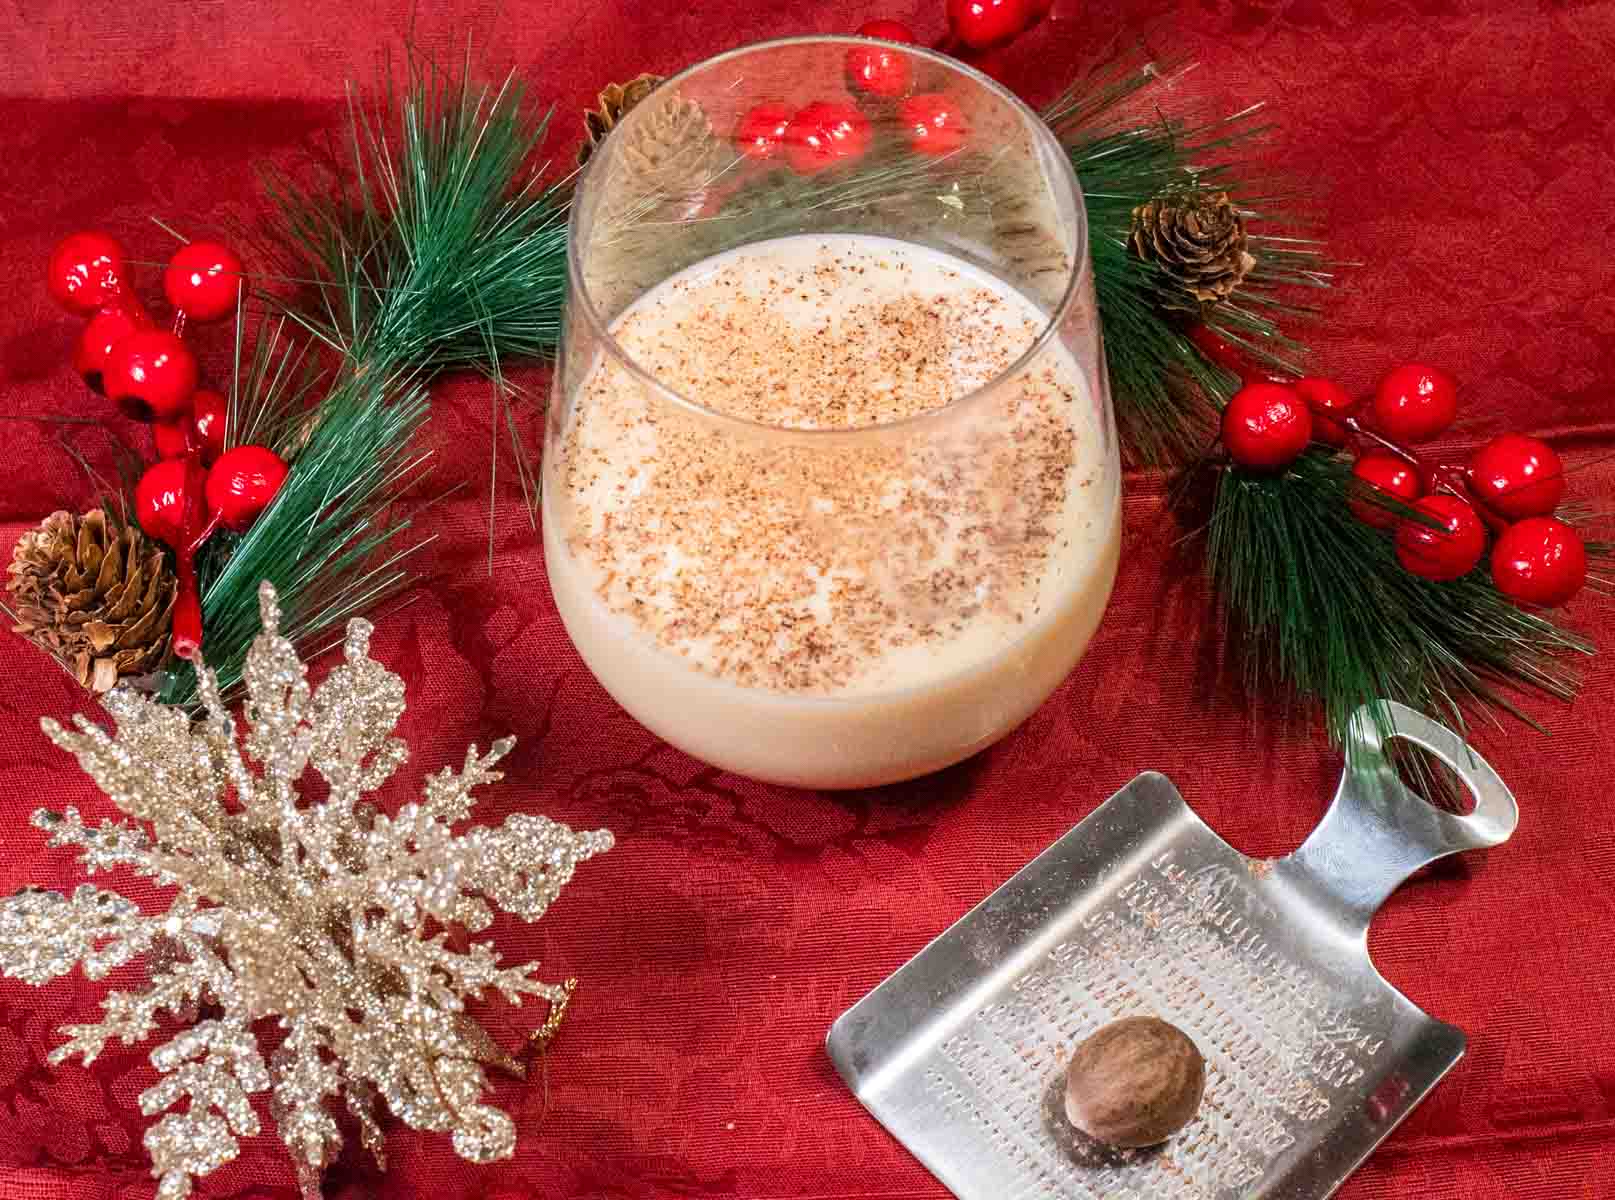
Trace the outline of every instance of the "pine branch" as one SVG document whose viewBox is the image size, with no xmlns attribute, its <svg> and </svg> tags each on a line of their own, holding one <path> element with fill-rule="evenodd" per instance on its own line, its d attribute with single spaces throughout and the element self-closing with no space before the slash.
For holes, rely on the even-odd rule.
<svg viewBox="0 0 1615 1200">
<path fill-rule="evenodd" d="M 289 460 L 298 455 L 305 441 L 323 386 L 329 382 L 328 373 L 321 370 L 317 349 L 296 327 L 289 331 L 287 317 L 261 317 L 249 336 L 245 331 L 246 322 L 238 320 L 235 362 L 227 415 L 225 444 L 227 449 L 240 445 L 263 445 Z M 244 344 L 250 340 L 252 347 L 250 360 L 243 357 Z"/>
<path fill-rule="evenodd" d="M 1105 338 L 1106 364 L 1122 445 L 1131 458 L 1147 466 L 1191 461 L 1214 437 L 1219 407 L 1239 384 L 1236 377 L 1206 361 L 1175 323 L 1156 306 L 1157 291 L 1146 265 L 1133 258 L 1124 241 L 1107 234 L 1097 234 L 1090 243 L 1097 303 Z"/>
<path fill-rule="evenodd" d="M 371 113 L 350 93 L 346 154 L 351 177 L 324 191 L 303 187 L 284 174 L 264 181 L 277 216 L 271 235 L 283 248 L 289 278 L 305 284 L 293 299 L 269 298 L 327 346 L 384 373 L 407 367 L 427 375 L 460 367 L 496 372 L 502 358 L 547 356 L 557 346 L 566 282 L 566 187 L 543 184 L 531 159 L 547 134 L 549 115 L 529 116 L 523 87 L 512 72 L 497 89 L 473 83 L 468 68 L 456 76 L 412 54 L 402 93 L 388 83 L 379 112 Z"/>
<path fill-rule="evenodd" d="M 1342 743 L 1351 714 L 1361 705 L 1397 700 L 1463 727 L 1467 707 L 1505 712 L 1531 723 L 1504 691 L 1513 686 L 1567 700 L 1578 684 L 1564 659 L 1593 653 L 1593 645 L 1544 615 L 1519 608 L 1495 590 L 1485 563 L 1462 579 L 1446 583 L 1426 581 L 1400 567 L 1390 536 L 1358 519 L 1350 510 L 1353 477 L 1348 461 L 1314 449 L 1278 477 L 1259 477 L 1231 468 L 1221 471 L 1209 536 L 1208 570 L 1229 616 L 1248 634 L 1247 667 L 1252 688 L 1288 687 L 1322 704 L 1331 736 Z"/>
</svg>

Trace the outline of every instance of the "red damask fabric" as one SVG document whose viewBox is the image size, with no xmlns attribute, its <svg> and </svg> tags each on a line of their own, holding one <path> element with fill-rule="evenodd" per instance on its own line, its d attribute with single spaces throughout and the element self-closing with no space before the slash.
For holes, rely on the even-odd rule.
<svg viewBox="0 0 1615 1200">
<path fill-rule="evenodd" d="M 519 808 L 617 832 L 617 849 L 587 866 L 539 926 L 497 925 L 499 948 L 582 980 L 565 1029 L 533 1083 L 499 1085 L 522 1130 L 515 1159 L 481 1170 L 456 1160 L 445 1139 L 393 1127 L 385 1177 L 351 1151 L 328 1176 L 329 1197 L 452 1200 L 546 1197 L 941 1200 L 945 1191 L 859 1107 L 834 1074 L 821 1042 L 832 1019 L 1140 769 L 1164 770 L 1229 842 L 1254 855 L 1288 853 L 1322 815 L 1339 765 L 1310 714 L 1244 688 L 1238 659 L 1219 650 L 1213 607 L 1155 477 L 1129 478 L 1124 565 L 1109 615 L 1086 662 L 1022 730 L 970 763 L 910 785 L 848 795 L 785 792 L 710 770 L 658 743 L 611 703 L 568 645 L 510 470 L 500 475 L 489 573 L 489 395 L 474 381 L 441 385 L 429 434 L 441 479 L 473 482 L 432 514 L 431 577 L 377 629 L 376 651 L 407 678 L 413 761 L 389 795 L 395 805 L 469 743 L 512 731 L 521 743 L 480 811 L 491 821 Z M 1615 492 L 1615 199 L 1615 3 L 1271 0 L 1099 4 L 1056 0 L 1054 21 L 1007 55 L 1001 71 L 1035 99 L 1110 36 L 1155 22 L 1155 41 L 1204 62 L 1188 87 L 1227 111 L 1265 98 L 1276 112 L 1272 162 L 1312 190 L 1339 258 L 1357 261 L 1317 337 L 1319 367 L 1357 389 L 1410 356 L 1443 364 L 1461 380 L 1468 423 L 1455 447 L 1508 427 L 1550 435 L 1568 455 L 1578 498 L 1607 507 Z M 91 492 L 67 447 L 108 468 L 105 410 L 67 365 L 78 323 L 50 306 L 40 281 L 48 247 L 69 229 L 109 227 L 137 258 L 160 259 L 173 245 L 148 216 L 200 234 L 252 217 L 261 162 L 293 162 L 340 122 L 343 78 L 363 79 L 406 36 L 453 57 L 470 33 L 495 66 L 516 65 L 565 126 L 601 85 L 769 35 L 848 30 L 876 15 L 908 20 L 928 39 L 942 33 L 941 0 L 773 0 L 695 5 L 593 0 L 453 6 L 169 3 L 87 7 L 55 0 L 0 8 L 0 256 L 11 282 L 1 309 L 0 544 L 56 507 L 83 507 Z M 1470 1056 L 1340 1193 L 1347 1200 L 1588 1200 L 1615 1195 L 1615 843 L 1609 804 L 1615 789 L 1615 668 L 1597 658 L 1575 704 L 1533 703 L 1550 737 L 1513 723 L 1477 728 L 1477 742 L 1518 794 L 1523 820 L 1511 844 L 1438 869 L 1393 897 L 1369 936 L 1378 965 L 1415 1003 L 1470 1033 Z M 152 1194 L 135 1097 L 155 1079 L 142 1047 L 114 1047 L 92 1067 L 46 1065 L 57 1025 L 92 1017 L 103 988 L 74 977 L 40 989 L 0 984 L 0 1195 L 28 1200 L 147 1200 Z M 101 815 L 110 807 L 36 726 L 85 708 L 84 695 L 17 638 L 0 637 L 0 894 L 30 882 L 71 888 L 80 872 L 24 822 L 40 802 Z M 217 1200 L 293 1200 L 291 1169 L 268 1134 L 199 1187 Z M 1615 614 L 1585 594 L 1567 615 L 1610 647 Z M 487 1021 L 514 1045 L 538 1017 L 497 1008 Z M 227 338 L 202 336 L 218 368 Z"/>
</svg>

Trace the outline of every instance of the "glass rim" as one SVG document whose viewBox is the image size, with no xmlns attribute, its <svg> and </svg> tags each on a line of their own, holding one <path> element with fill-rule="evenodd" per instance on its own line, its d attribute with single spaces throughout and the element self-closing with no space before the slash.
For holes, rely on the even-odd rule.
<svg viewBox="0 0 1615 1200">
<path fill-rule="evenodd" d="M 575 203 L 569 218 L 567 258 L 572 304 L 587 322 L 602 354 L 664 400 L 695 415 L 753 432 L 809 438 L 816 441 L 866 437 L 929 423 L 956 412 L 1018 375 L 1046 351 L 1080 301 L 1085 280 L 1092 269 L 1086 208 L 1081 186 L 1069 156 L 1050 127 L 1025 101 L 1005 86 L 966 63 L 923 46 L 904 43 L 907 51 L 967 78 L 1019 111 L 1031 128 L 1033 141 L 1052 153 L 1072 191 L 1078 236 L 1062 295 L 1036 337 L 1021 355 L 986 381 L 938 407 L 900 418 L 858 426 L 806 427 L 752 419 L 718 410 L 665 384 L 640 365 L 615 337 L 596 306 L 583 278 L 580 245 L 576 227 L 582 207 Z M 747 43 L 698 61 L 666 79 L 657 89 L 674 86 L 696 73 L 735 58 L 766 50 L 813 44 L 842 44 L 853 47 L 881 40 L 845 34 L 805 34 Z M 585 166 L 576 188 L 580 193 L 587 187 L 601 156 L 596 153 Z M 631 109 L 614 130 L 634 121 L 640 109 Z"/>
</svg>

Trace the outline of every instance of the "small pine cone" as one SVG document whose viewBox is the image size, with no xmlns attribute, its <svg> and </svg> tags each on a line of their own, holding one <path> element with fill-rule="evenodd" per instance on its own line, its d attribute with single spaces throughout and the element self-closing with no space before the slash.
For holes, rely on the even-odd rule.
<svg viewBox="0 0 1615 1200">
<path fill-rule="evenodd" d="M 663 80 L 662 76 L 646 73 L 624 84 L 612 83 L 597 95 L 597 108 L 585 111 L 583 115 L 586 139 L 578 152 L 577 161 L 580 166 L 586 162 L 595 149 L 624 115 L 649 95 Z"/>
<path fill-rule="evenodd" d="M 1242 218 L 1226 192 L 1192 191 L 1162 195 L 1134 209 L 1130 245 L 1137 258 L 1157 264 L 1174 287 L 1164 301 L 1167 307 L 1199 312 L 1230 296 L 1257 261 L 1247 250 L 1247 239 Z"/>
<path fill-rule="evenodd" d="M 639 199 L 699 200 L 715 175 L 724 146 L 699 103 L 663 91 L 640 103 L 642 115 L 626 133 L 627 141 L 617 148 L 620 175 L 616 179 L 626 195 Z"/>
<path fill-rule="evenodd" d="M 37 528 L 23 533 L 15 547 L 7 584 L 19 622 L 13 629 L 58 659 L 85 686 L 98 693 L 110 690 L 120 677 L 153 671 L 167 651 L 178 584 L 160 547 L 130 522 L 120 522 L 97 508 L 78 518 L 65 511 L 54 512 Z"/>
</svg>

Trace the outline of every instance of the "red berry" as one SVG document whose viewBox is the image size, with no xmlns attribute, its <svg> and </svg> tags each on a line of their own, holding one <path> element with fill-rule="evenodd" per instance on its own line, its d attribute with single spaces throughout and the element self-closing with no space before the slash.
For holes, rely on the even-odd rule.
<svg viewBox="0 0 1615 1200">
<path fill-rule="evenodd" d="M 1257 471 L 1276 472 L 1288 466 L 1304 451 L 1312 436 L 1312 420 L 1310 412 L 1291 387 L 1269 382 L 1258 382 L 1245 385 L 1230 400 L 1222 415 L 1221 436 L 1229 454 L 1238 465 Z"/>
<path fill-rule="evenodd" d="M 1536 516 L 1517 522 L 1502 534 L 1494 547 L 1491 559 L 1492 576 L 1497 589 L 1506 596 L 1520 602 L 1546 606 L 1561 605 L 1576 594 L 1585 583 L 1588 567 L 1587 553 L 1582 538 L 1572 527 L 1552 517 Z"/>
<path fill-rule="evenodd" d="M 890 99 L 901 96 L 909 90 L 913 76 L 912 59 L 907 52 L 888 46 L 872 45 L 854 47 L 846 53 L 846 70 L 850 83 L 855 88 L 873 95 Z M 857 36 L 886 41 L 912 44 L 917 41 L 914 33 L 903 23 L 889 20 L 873 20 L 859 27 Z"/>
<path fill-rule="evenodd" d="M 1400 365 L 1389 373 L 1380 384 L 1373 402 L 1374 418 L 1380 431 L 1397 440 L 1416 442 L 1433 438 L 1451 426 L 1457 415 L 1456 386 L 1451 377 L 1439 369 L 1416 363 Z"/>
<path fill-rule="evenodd" d="M 76 345 L 73 358 L 74 367 L 92 390 L 104 394 L 104 376 L 107 362 L 114 347 L 131 333 L 151 327 L 150 317 L 137 305 L 112 304 L 99 309 L 85 326 Z"/>
<path fill-rule="evenodd" d="M 178 420 L 186 411 L 198 382 L 198 367 L 193 352 L 180 337 L 166 330 L 149 328 L 135 331 L 119 341 L 109 353 L 103 374 L 103 389 L 126 415 L 139 420 L 171 422 Z"/>
<path fill-rule="evenodd" d="M 199 450 L 204 464 L 212 464 L 223 454 L 226 419 L 227 400 L 221 393 L 210 389 L 199 389 L 193 396 L 190 423 L 190 440 L 194 448 Z"/>
<path fill-rule="evenodd" d="M 53 298 L 69 311 L 88 316 L 121 296 L 124 271 L 123 252 L 118 243 L 106 233 L 86 231 L 68 235 L 52 250 L 47 269 L 47 286 Z"/>
<path fill-rule="evenodd" d="M 137 484 L 135 494 L 136 515 L 141 528 L 150 536 L 175 549 L 180 549 L 185 540 L 188 464 L 182 457 L 158 462 L 146 470 Z"/>
<path fill-rule="evenodd" d="M 1518 434 L 1507 434 L 1494 438 L 1479 449 L 1472 458 L 1468 468 L 1468 482 L 1479 499 L 1493 511 L 1511 520 L 1550 515 L 1558 506 L 1564 494 L 1565 482 L 1562 463 L 1556 452 L 1541 440 Z"/>
<path fill-rule="evenodd" d="M 766 102 L 752 107 L 740 120 L 733 135 L 734 144 L 740 153 L 760 161 L 774 158 L 779 154 L 792 114 L 788 106 L 782 103 Z"/>
<path fill-rule="evenodd" d="M 243 281 L 243 265 L 241 259 L 227 247 L 215 242 L 193 241 L 174 253 L 164 273 L 164 289 L 171 306 L 184 312 L 189 319 L 206 322 L 231 315 L 235 312 Z"/>
<path fill-rule="evenodd" d="M 876 19 L 864 23 L 856 31 L 857 36 L 909 44 L 914 44 L 918 40 L 913 30 L 903 22 L 887 19 Z"/>
<path fill-rule="evenodd" d="M 1313 414 L 1313 436 L 1317 441 L 1339 448 L 1347 441 L 1347 428 L 1339 422 L 1352 414 L 1359 405 L 1342 386 L 1333 381 L 1319 377 L 1307 377 L 1299 380 L 1292 386 Z"/>
<path fill-rule="evenodd" d="M 247 445 L 237 447 L 221 455 L 207 475 L 206 494 L 209 510 L 217 514 L 222 525 L 239 532 L 245 530 L 272 501 L 288 475 L 287 463 L 263 446 Z"/>
<path fill-rule="evenodd" d="M 1410 464 L 1395 455 L 1377 451 L 1363 454 L 1352 467 L 1358 490 L 1362 492 L 1376 491 L 1408 504 L 1418 499 L 1422 491 L 1420 476 Z M 1349 501 L 1352 512 L 1362 521 L 1378 528 L 1391 528 L 1401 519 L 1397 513 L 1363 498 Z"/>
<path fill-rule="evenodd" d="M 179 588 L 172 617 L 172 649 L 177 656 L 188 659 L 199 653 L 202 639 L 202 615 L 194 564 L 195 550 L 212 528 L 206 522 L 204 477 L 200 466 L 192 456 L 161 461 L 148 468 L 135 487 L 135 512 L 141 528 L 149 535 L 175 549 Z"/>
<path fill-rule="evenodd" d="M 909 134 L 911 147 L 918 152 L 935 155 L 943 155 L 957 151 L 965 144 L 970 131 L 956 104 L 948 96 L 938 93 L 924 93 L 909 98 L 902 103 L 899 110 L 899 123 Z"/>
<path fill-rule="evenodd" d="M 1042 13 L 1032 0 L 948 0 L 946 11 L 949 27 L 955 37 L 971 49 L 983 50 L 1009 41 L 1030 27 Z"/>
<path fill-rule="evenodd" d="M 199 389 L 194 394 L 189 412 L 173 422 L 158 422 L 153 424 L 154 441 L 159 458 L 177 458 L 192 453 L 199 453 L 203 465 L 212 464 L 223 451 L 223 435 L 227 400 L 219 392 L 208 389 Z"/>
<path fill-rule="evenodd" d="M 817 101 L 795 113 L 784 133 L 785 156 L 790 166 L 800 174 L 813 174 L 831 167 L 855 161 L 866 152 L 872 137 L 871 123 L 855 106 L 841 102 Z"/>
<path fill-rule="evenodd" d="M 166 460 L 183 458 L 192 451 L 190 421 L 188 416 L 173 422 L 156 422 L 151 425 L 156 455 L 161 460 Z"/>
<path fill-rule="evenodd" d="M 1436 527 L 1411 518 L 1402 519 L 1397 526 L 1395 543 L 1397 556 L 1403 567 L 1411 573 L 1433 581 L 1447 581 L 1459 578 L 1473 569 L 1485 551 L 1485 528 L 1472 507 L 1457 497 L 1444 492 L 1417 499 L 1412 508 L 1440 524 Z"/>
</svg>

